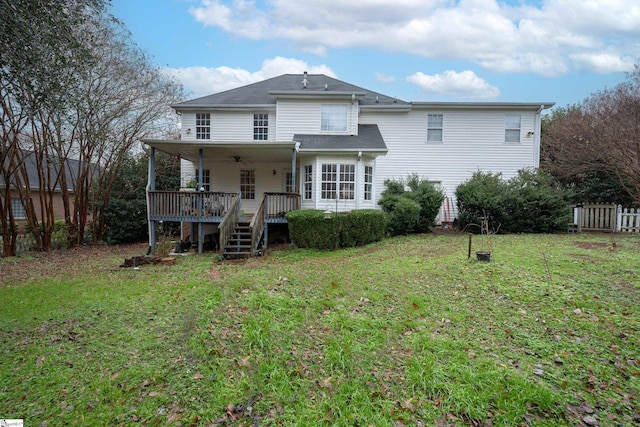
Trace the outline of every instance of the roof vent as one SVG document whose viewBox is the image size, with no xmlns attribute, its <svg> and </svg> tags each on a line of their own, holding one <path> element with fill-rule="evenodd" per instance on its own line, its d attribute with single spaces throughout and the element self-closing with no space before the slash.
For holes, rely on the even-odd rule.
<svg viewBox="0 0 640 427">
<path fill-rule="evenodd" d="M 305 88 L 306 90 L 308 81 L 307 76 L 307 71 L 304 71 L 303 76 L 304 74 L 303 82 L 302 80 L 303 88 Z"/>
<path fill-rule="evenodd" d="M 328 84 L 325 84 L 324 90 L 327 91 L 328 89 Z"/>
<path fill-rule="evenodd" d="M 379 98 L 376 94 L 376 101 L 374 102 L 379 103 Z"/>
</svg>

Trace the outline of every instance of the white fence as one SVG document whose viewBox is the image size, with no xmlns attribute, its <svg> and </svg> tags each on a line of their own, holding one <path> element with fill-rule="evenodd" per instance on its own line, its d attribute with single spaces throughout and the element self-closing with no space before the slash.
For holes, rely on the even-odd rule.
<svg viewBox="0 0 640 427">
<path fill-rule="evenodd" d="M 617 215 L 616 232 L 631 232 L 640 233 L 640 208 L 636 209 L 631 208 L 631 209 L 624 208 L 623 210 L 621 206 L 617 206 Z"/>
<path fill-rule="evenodd" d="M 590 231 L 631 232 L 640 233 L 640 209 L 628 208 L 623 209 L 621 205 L 609 204 L 585 204 L 573 206 L 573 223 L 569 225 L 569 231 Z"/>
</svg>

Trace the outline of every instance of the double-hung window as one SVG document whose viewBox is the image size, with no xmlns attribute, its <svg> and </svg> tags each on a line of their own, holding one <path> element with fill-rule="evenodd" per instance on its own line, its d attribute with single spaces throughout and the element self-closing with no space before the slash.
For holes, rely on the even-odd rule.
<svg viewBox="0 0 640 427">
<path fill-rule="evenodd" d="M 372 200 L 373 178 L 373 166 L 365 166 L 364 171 L 364 200 L 368 201 Z"/>
<path fill-rule="evenodd" d="M 347 132 L 347 122 L 348 106 L 345 104 L 323 104 L 321 107 L 321 131 L 326 132 Z"/>
<path fill-rule="evenodd" d="M 427 121 L 427 142 L 443 142 L 443 114 L 428 114 Z"/>
<path fill-rule="evenodd" d="M 339 199 L 344 200 L 353 200 L 355 197 L 355 164 L 322 164 L 321 194 L 321 198 L 325 200 Z"/>
<path fill-rule="evenodd" d="M 268 140 L 268 113 L 254 113 L 253 116 L 253 140 L 257 141 L 262 140 Z"/>
<path fill-rule="evenodd" d="M 304 175 L 303 179 L 304 191 L 304 199 L 309 200 L 313 199 L 313 165 L 304 165 Z"/>
<path fill-rule="evenodd" d="M 521 115 L 505 115 L 505 143 L 520 143 L 521 125 Z"/>
<path fill-rule="evenodd" d="M 28 216 L 26 216 L 26 211 L 20 199 L 11 199 L 12 207 L 12 211 L 14 219 L 24 219 Z"/>
<path fill-rule="evenodd" d="M 255 170 L 241 170 L 240 179 L 240 184 L 241 198 L 246 200 L 250 200 L 255 199 Z"/>
<path fill-rule="evenodd" d="M 196 139 L 201 140 L 211 140 L 211 124 L 210 113 L 196 113 Z"/>
</svg>

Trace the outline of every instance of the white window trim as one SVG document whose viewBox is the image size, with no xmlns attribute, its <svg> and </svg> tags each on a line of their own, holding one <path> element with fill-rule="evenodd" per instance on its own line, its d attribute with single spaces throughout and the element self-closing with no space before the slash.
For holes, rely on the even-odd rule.
<svg viewBox="0 0 640 427">
<path fill-rule="evenodd" d="M 321 104 L 320 131 L 324 133 L 344 133 L 348 132 L 349 125 L 348 120 L 349 106 L 346 104 Z M 344 126 L 342 122 L 342 121 L 344 121 Z"/>
<path fill-rule="evenodd" d="M 427 129 L 426 142 L 430 144 L 440 144 L 444 142 L 444 114 L 440 113 L 427 113 Z M 440 116 L 441 120 L 440 127 L 431 127 L 429 123 L 429 116 Z M 440 130 L 440 140 L 429 140 L 429 130 Z"/>
<path fill-rule="evenodd" d="M 504 135 L 504 144 L 521 144 L 522 122 L 522 115 L 518 114 L 505 114 L 504 119 L 504 126 L 505 130 Z M 508 127 L 509 125 L 510 118 L 514 118 L 518 117 L 519 127 L 515 128 L 516 127 Z M 517 130 L 517 141 L 513 140 L 513 141 L 509 140 L 509 135 L 515 135 Z"/>
<path fill-rule="evenodd" d="M 211 113 L 196 113 L 195 118 L 195 138 L 198 140 L 211 140 Z"/>
</svg>

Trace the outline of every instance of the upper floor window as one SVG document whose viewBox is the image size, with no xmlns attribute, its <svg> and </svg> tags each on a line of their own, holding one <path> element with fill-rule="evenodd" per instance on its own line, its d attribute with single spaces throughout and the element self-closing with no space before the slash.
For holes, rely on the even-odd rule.
<svg viewBox="0 0 640 427">
<path fill-rule="evenodd" d="M 427 142 L 443 142 L 443 114 L 428 114 L 427 123 Z"/>
<path fill-rule="evenodd" d="M 505 115 L 505 143 L 520 143 L 521 125 L 521 115 Z"/>
<path fill-rule="evenodd" d="M 345 104 L 323 104 L 321 107 L 321 131 L 332 132 L 347 132 L 347 120 L 348 106 Z"/>
<path fill-rule="evenodd" d="M 373 166 L 365 166 L 364 171 L 364 200 L 368 201 L 372 200 L 373 178 Z"/>
<path fill-rule="evenodd" d="M 313 197 L 313 165 L 304 165 L 304 175 L 303 180 L 304 190 L 303 194 L 305 200 L 311 200 Z"/>
<path fill-rule="evenodd" d="M 268 113 L 255 113 L 253 116 L 253 140 L 268 140 Z"/>
<path fill-rule="evenodd" d="M 211 126 L 210 113 L 196 113 L 196 139 L 203 140 L 211 140 L 211 130 L 210 132 Z"/>
</svg>

